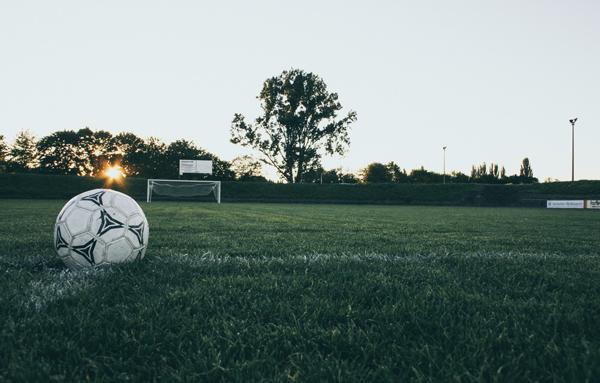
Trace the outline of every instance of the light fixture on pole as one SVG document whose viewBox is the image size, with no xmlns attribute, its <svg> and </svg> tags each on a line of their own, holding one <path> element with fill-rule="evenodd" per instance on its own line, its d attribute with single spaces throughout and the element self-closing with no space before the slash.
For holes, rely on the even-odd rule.
<svg viewBox="0 0 600 383">
<path fill-rule="evenodd" d="M 445 145 L 443 148 L 444 154 L 443 159 L 444 157 L 443 166 L 443 182 L 445 185 L 445 174 L 446 176 L 445 171 L 445 151 L 447 147 Z"/>
<path fill-rule="evenodd" d="M 572 126 L 572 181 L 574 181 L 574 127 L 575 123 L 577 120 L 577 118 L 573 119 L 571 119 L 570 122 Z"/>
</svg>

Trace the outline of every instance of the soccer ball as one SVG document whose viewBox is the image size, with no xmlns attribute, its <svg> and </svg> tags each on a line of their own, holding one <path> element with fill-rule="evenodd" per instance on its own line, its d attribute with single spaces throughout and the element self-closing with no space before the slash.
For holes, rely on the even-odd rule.
<svg viewBox="0 0 600 383">
<path fill-rule="evenodd" d="M 105 189 L 95 189 L 80 194 L 73 198 L 63 207 L 56 220 L 54 231 L 54 244 L 59 257 L 67 267 L 73 270 L 96 265 L 106 265 L 123 262 L 130 262 L 141 260 L 144 256 L 148 245 L 149 227 L 145 216 L 141 208 L 131 197 L 116 191 Z"/>
</svg>

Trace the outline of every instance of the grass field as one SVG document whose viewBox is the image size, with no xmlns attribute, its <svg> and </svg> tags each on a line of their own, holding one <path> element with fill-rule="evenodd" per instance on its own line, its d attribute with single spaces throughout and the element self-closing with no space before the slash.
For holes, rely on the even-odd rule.
<svg viewBox="0 0 600 383">
<path fill-rule="evenodd" d="M 143 262 L 71 273 L 57 259 L 51 242 L 54 220 L 66 201 L 0 200 L 0 381 L 15 382 L 97 381 L 102 382 L 287 381 L 540 382 L 591 382 L 600 380 L 600 211 L 499 208 L 255 204 L 142 203 L 150 225 L 150 247 Z"/>
</svg>

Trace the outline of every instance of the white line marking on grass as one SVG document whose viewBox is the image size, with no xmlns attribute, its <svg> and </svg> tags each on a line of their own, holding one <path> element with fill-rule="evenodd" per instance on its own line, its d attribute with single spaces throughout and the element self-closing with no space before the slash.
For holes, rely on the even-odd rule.
<svg viewBox="0 0 600 383">
<path fill-rule="evenodd" d="M 67 270 L 63 270 L 57 273 L 47 274 L 42 280 L 30 281 L 25 291 L 25 297 L 18 309 L 19 311 L 23 310 L 30 311 L 39 312 L 49 304 L 60 299 L 96 285 L 100 278 L 111 272 L 111 268 L 86 268 L 75 272 Z"/>
<path fill-rule="evenodd" d="M 447 257 L 459 257 L 465 259 L 498 258 L 507 259 L 530 259 L 535 258 L 540 259 L 555 258 L 553 259 L 568 258 L 572 258 L 572 255 L 551 254 L 539 253 L 521 253 L 517 252 L 501 253 L 463 253 L 425 254 L 403 255 L 392 255 L 372 253 L 368 254 L 322 254 L 316 253 L 308 254 L 273 256 L 235 256 L 215 254 L 208 252 L 201 255 L 195 255 L 175 253 L 150 258 L 148 262 L 165 263 L 193 264 L 225 263 L 229 262 L 251 264 L 284 263 L 292 261 L 302 261 L 308 263 L 336 261 L 337 262 L 376 262 L 399 263 L 429 262 L 443 259 Z M 597 255 L 582 255 L 578 257 L 597 257 Z"/>
</svg>

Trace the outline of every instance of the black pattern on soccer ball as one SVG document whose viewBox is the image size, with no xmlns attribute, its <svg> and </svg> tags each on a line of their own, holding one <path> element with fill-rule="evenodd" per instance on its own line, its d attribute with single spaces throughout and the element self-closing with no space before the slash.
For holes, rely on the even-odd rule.
<svg viewBox="0 0 600 383">
<path fill-rule="evenodd" d="M 140 245 L 143 245 L 143 238 L 144 224 L 143 222 L 137 225 L 131 225 L 128 230 L 132 232 L 136 237 L 137 238 Z"/>
<path fill-rule="evenodd" d="M 72 251 L 84 257 L 84 259 L 90 263 L 90 265 L 94 265 L 95 263 L 94 259 L 93 254 L 97 241 L 94 237 L 91 240 L 86 243 L 82 245 L 76 246 L 72 246 Z"/>
<path fill-rule="evenodd" d="M 113 229 L 124 228 L 124 224 L 110 216 L 105 210 L 101 210 L 101 214 L 100 218 L 101 220 L 101 224 L 96 235 L 101 236 L 107 232 Z"/>
<path fill-rule="evenodd" d="M 97 205 L 98 206 L 103 206 L 103 203 L 102 198 L 105 193 L 105 191 L 102 191 L 95 193 L 81 198 L 82 201 L 89 201 Z"/>
<path fill-rule="evenodd" d="M 55 246 L 57 251 L 62 248 L 68 248 L 68 244 L 64 239 L 61 233 L 61 231 L 60 227 L 58 227 L 56 233 L 56 239 Z"/>
</svg>

